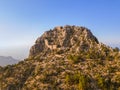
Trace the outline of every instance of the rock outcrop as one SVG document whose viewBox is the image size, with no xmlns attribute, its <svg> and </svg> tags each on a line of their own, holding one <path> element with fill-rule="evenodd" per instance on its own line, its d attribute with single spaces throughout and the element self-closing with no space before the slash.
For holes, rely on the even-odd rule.
<svg viewBox="0 0 120 90">
<path fill-rule="evenodd" d="M 64 49 L 64 50 L 69 48 L 70 49 L 75 51 L 79 51 L 80 49 L 84 50 L 83 49 L 93 48 L 91 47 L 98 46 L 96 45 L 100 43 L 99 42 L 96 37 L 92 34 L 90 30 L 84 27 L 74 26 L 70 26 L 68 25 L 63 27 L 62 26 L 56 27 L 52 30 L 48 31 L 47 31 L 40 37 L 36 40 L 35 45 L 31 47 L 33 48 L 30 49 L 30 55 L 28 56 L 33 56 L 39 53 L 43 52 L 47 52 L 49 50 L 60 50 Z M 84 46 L 85 44 L 86 46 L 86 47 Z"/>
</svg>

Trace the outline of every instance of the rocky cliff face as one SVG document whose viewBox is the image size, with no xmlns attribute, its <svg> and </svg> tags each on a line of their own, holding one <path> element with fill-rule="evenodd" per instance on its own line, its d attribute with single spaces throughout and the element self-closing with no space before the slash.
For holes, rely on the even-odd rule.
<svg viewBox="0 0 120 90">
<path fill-rule="evenodd" d="M 86 49 L 86 50 L 95 46 L 98 46 L 99 43 L 96 37 L 92 34 L 90 30 L 84 27 L 74 26 L 68 26 L 68 25 L 63 27 L 62 26 L 56 27 L 52 30 L 48 31 L 47 31 L 40 37 L 36 40 L 35 45 L 31 47 L 33 48 L 30 49 L 30 55 L 28 56 L 33 56 L 39 53 L 44 52 L 56 50 L 63 50 L 65 51 L 66 49 L 70 49 L 70 51 L 75 51 L 77 52 L 82 51 Z"/>
<path fill-rule="evenodd" d="M 84 27 L 74 26 L 68 26 L 69 25 L 62 27 L 63 26 L 57 27 L 56 27 L 52 30 L 50 30 L 46 32 L 40 37 L 36 40 L 35 45 L 32 46 L 30 50 L 30 54 L 28 58 L 23 61 L 22 61 L 15 65 L 11 65 L 4 67 L 0 67 L 0 90 L 120 90 L 120 53 L 118 48 L 113 49 L 113 48 L 107 46 L 99 42 L 96 37 L 92 34 L 90 30 Z"/>
</svg>

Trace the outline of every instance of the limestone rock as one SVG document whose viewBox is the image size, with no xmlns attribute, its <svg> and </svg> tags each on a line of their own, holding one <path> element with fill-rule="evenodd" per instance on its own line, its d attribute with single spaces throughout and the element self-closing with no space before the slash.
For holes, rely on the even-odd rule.
<svg viewBox="0 0 120 90">
<path fill-rule="evenodd" d="M 30 50 L 30 52 L 29 56 L 33 56 L 39 53 L 43 52 L 47 52 L 49 49 L 49 51 L 56 50 L 64 49 L 68 49 L 68 48 L 72 50 L 70 51 L 75 50 L 80 51 L 80 49 L 86 49 L 93 46 L 97 44 L 99 44 L 99 43 L 96 37 L 92 34 L 90 30 L 84 27 L 75 26 L 71 26 L 67 25 L 63 27 L 61 26 L 55 27 L 53 30 L 47 31 L 40 37 L 36 40 L 35 45 L 34 44 Z M 84 48 L 83 46 L 84 46 L 85 43 L 87 47 L 88 46 L 89 47 Z M 93 43 L 94 41 L 94 45 Z"/>
</svg>

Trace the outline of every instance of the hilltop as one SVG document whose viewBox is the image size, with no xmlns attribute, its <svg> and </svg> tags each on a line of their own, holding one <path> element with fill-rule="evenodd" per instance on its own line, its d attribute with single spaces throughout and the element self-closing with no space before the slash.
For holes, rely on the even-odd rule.
<svg viewBox="0 0 120 90">
<path fill-rule="evenodd" d="M 35 44 L 31 47 L 29 55 L 29 57 L 23 61 L 22 61 L 15 65 L 11 65 L 4 67 L 0 67 L 0 89 L 3 90 L 56 90 L 119 90 L 120 88 L 120 53 L 118 48 L 112 48 L 104 44 L 99 42 L 99 41 L 92 33 L 88 28 L 84 27 L 76 26 L 71 26 L 68 25 L 64 26 L 59 26 L 46 32 L 36 40 Z"/>
</svg>

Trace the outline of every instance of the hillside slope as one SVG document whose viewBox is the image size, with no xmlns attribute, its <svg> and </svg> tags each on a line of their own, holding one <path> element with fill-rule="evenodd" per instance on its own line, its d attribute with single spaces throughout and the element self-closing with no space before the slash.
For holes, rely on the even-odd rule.
<svg viewBox="0 0 120 90">
<path fill-rule="evenodd" d="M 84 27 L 74 26 L 70 26 L 69 25 L 62 27 L 63 26 L 57 27 L 54 28 L 54 29 L 47 31 L 40 37 L 36 40 L 35 45 L 31 46 L 29 57 L 23 61 L 22 61 L 15 65 L 11 65 L 4 67 L 0 67 L 0 89 L 3 90 L 120 90 L 120 58 L 119 49 L 117 48 L 114 49 L 99 42 L 96 37 L 92 34 L 90 30 Z"/>
</svg>

